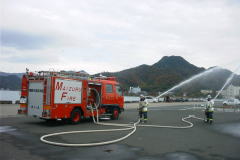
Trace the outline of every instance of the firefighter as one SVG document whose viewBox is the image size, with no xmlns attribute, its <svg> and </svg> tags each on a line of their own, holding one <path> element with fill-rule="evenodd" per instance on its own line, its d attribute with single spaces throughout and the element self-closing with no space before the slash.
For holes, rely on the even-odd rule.
<svg viewBox="0 0 240 160">
<path fill-rule="evenodd" d="M 213 102 L 211 101 L 211 97 L 212 96 L 208 95 L 207 100 L 207 102 L 205 110 L 206 119 L 205 122 L 208 123 L 212 124 L 213 120 L 213 111 L 214 113 Z"/>
<path fill-rule="evenodd" d="M 146 123 L 147 121 L 147 109 L 148 103 L 146 99 L 143 95 L 140 95 L 139 107 L 138 108 L 140 120 L 141 123 Z"/>
</svg>

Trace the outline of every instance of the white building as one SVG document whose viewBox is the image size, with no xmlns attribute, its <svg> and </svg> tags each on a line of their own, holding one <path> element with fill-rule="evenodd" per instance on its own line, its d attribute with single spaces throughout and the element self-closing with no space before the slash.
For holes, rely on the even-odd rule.
<svg viewBox="0 0 240 160">
<path fill-rule="evenodd" d="M 236 96 L 240 96 L 240 86 L 234 86 L 231 84 L 228 88 L 222 91 L 222 93 L 221 93 L 224 98 L 235 98 Z"/>
<path fill-rule="evenodd" d="M 130 93 L 132 93 L 137 94 L 141 92 L 141 88 L 139 86 L 137 87 L 130 87 L 129 92 Z"/>
<path fill-rule="evenodd" d="M 208 94 L 212 94 L 213 91 L 211 90 L 201 90 L 200 92 L 203 94 L 207 95 Z"/>
</svg>

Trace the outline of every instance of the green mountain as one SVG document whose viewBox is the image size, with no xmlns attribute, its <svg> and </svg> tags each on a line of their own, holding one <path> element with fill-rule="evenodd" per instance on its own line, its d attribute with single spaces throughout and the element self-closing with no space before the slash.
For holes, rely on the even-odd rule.
<svg viewBox="0 0 240 160">
<path fill-rule="evenodd" d="M 131 86 L 139 86 L 144 90 L 149 92 L 153 92 L 164 91 L 168 89 L 177 83 L 178 83 L 188 78 L 205 70 L 204 68 L 200 68 L 195 66 L 191 64 L 181 57 L 179 56 L 166 56 L 156 63 L 152 65 L 143 65 L 133 68 L 113 73 L 101 73 L 102 75 L 111 76 L 116 76 L 125 89 Z"/>
<path fill-rule="evenodd" d="M 188 62 L 183 58 L 179 56 L 166 56 L 156 63 L 152 65 L 141 65 L 137 67 L 117 72 L 112 73 L 108 72 L 101 73 L 102 75 L 107 76 L 113 76 L 117 77 L 120 83 L 122 84 L 123 88 L 127 89 L 131 86 L 139 86 L 143 90 L 153 94 L 159 92 L 163 92 L 169 89 L 179 83 L 193 76 L 206 70 L 206 69 L 198 67 Z M 223 85 L 232 72 L 224 69 L 220 69 L 220 70 L 194 81 L 184 86 L 175 92 L 181 94 L 184 92 L 189 94 L 187 95 L 199 95 L 201 89 L 219 90 Z M 240 76 L 235 76 L 232 82 L 232 84 L 240 86 Z"/>
</svg>

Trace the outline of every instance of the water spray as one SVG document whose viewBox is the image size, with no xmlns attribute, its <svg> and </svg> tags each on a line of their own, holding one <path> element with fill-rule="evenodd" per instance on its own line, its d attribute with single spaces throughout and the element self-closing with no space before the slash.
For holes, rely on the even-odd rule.
<svg viewBox="0 0 240 160">
<path fill-rule="evenodd" d="M 221 89 L 218 93 L 214 98 L 213 100 L 214 100 L 221 94 L 224 89 L 232 80 L 235 74 L 235 72 L 236 72 L 240 69 L 240 65 L 235 71 L 231 73 L 229 77 L 227 79 L 225 83 Z"/>
<path fill-rule="evenodd" d="M 221 69 L 221 68 L 217 66 L 215 67 L 214 67 L 210 69 L 200 73 L 184 81 L 183 81 L 177 85 L 176 85 L 163 93 L 158 96 L 157 98 L 159 98 L 164 95 L 165 95 L 174 90 L 181 87 L 182 86 L 188 83 L 201 77 L 211 73 L 211 72 Z"/>
</svg>

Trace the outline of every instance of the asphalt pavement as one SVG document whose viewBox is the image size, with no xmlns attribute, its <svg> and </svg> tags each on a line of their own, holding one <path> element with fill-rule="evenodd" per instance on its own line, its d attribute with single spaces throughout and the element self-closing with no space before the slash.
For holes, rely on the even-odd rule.
<svg viewBox="0 0 240 160">
<path fill-rule="evenodd" d="M 39 139 L 42 135 L 57 132 L 77 130 L 104 129 L 117 128 L 109 126 L 102 126 L 94 124 L 91 119 L 85 119 L 82 123 L 75 125 L 67 124 L 61 121 L 51 122 L 46 122 L 42 120 L 30 117 L 20 116 L 4 116 L 0 118 L 0 159 L 5 160 L 15 159 L 20 160 L 32 159 L 41 160 L 96 160 L 94 159 L 103 160 L 130 160 L 134 159 L 139 160 L 153 160 L 157 159 L 164 160 L 219 160 L 240 160 L 240 112 L 237 110 L 219 110 L 214 113 L 214 123 L 211 125 L 205 123 L 201 120 L 193 119 L 189 119 L 194 125 L 192 128 L 186 129 L 154 128 L 148 127 L 137 127 L 137 131 L 130 137 L 120 142 L 114 144 L 94 147 L 60 147 L 42 143 Z M 146 124 L 180 126 L 186 126 L 187 124 L 181 121 L 181 118 L 190 115 L 195 115 L 199 117 L 204 117 L 202 108 L 188 104 L 174 105 L 165 105 L 158 103 L 149 107 L 148 117 L 150 118 Z M 75 134 L 57 136 L 48 139 L 59 142 L 72 143 L 84 143 L 104 141 L 115 139 L 125 135 L 130 131 L 119 131 L 119 132 Z M 128 104 L 132 105 L 121 115 L 119 120 L 106 120 L 101 122 L 116 123 L 132 123 L 137 121 L 137 112 L 136 108 L 137 104 Z"/>
</svg>

